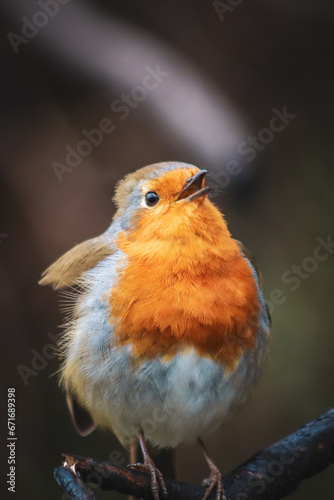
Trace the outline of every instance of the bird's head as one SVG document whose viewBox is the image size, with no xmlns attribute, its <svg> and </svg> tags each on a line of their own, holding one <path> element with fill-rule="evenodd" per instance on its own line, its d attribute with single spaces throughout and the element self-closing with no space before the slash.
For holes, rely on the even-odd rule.
<svg viewBox="0 0 334 500">
<path fill-rule="evenodd" d="M 164 162 L 145 167 L 125 177 L 118 185 L 114 199 L 118 209 L 115 217 L 120 223 L 123 230 L 136 233 L 137 240 L 140 235 L 148 239 L 154 237 L 165 241 L 185 238 L 189 235 L 207 238 L 217 230 L 217 226 L 226 227 L 222 215 L 211 202 L 208 198 L 209 187 L 205 186 L 205 176 L 207 172 L 189 164 L 176 162 Z"/>
</svg>

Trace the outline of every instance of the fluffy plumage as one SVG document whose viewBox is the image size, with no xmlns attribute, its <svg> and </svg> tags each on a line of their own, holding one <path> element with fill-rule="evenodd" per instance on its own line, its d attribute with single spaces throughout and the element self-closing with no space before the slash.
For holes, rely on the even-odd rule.
<svg viewBox="0 0 334 500">
<path fill-rule="evenodd" d="M 118 210 L 109 229 L 100 237 L 83 244 L 82 252 L 70 251 L 50 268 L 42 282 L 53 284 L 56 288 L 78 282 L 81 289 L 65 332 L 62 383 L 92 417 L 96 424 L 111 429 L 126 446 L 142 430 L 151 444 L 163 447 L 174 446 L 214 431 L 249 395 L 262 371 L 266 357 L 269 334 L 269 319 L 263 299 L 259 274 L 241 245 L 231 237 L 223 217 L 205 195 L 191 201 L 175 199 L 189 178 L 200 172 L 195 166 L 173 162 L 167 162 L 146 167 L 128 176 L 119 184 L 115 197 Z M 155 191 L 161 198 L 155 207 L 145 206 L 145 193 Z"/>
</svg>

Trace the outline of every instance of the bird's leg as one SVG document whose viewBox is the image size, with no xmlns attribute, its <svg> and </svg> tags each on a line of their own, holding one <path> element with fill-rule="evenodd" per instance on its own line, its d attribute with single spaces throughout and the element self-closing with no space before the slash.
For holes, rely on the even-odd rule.
<svg viewBox="0 0 334 500">
<path fill-rule="evenodd" d="M 130 464 L 134 464 L 136 463 L 138 459 L 137 455 L 138 449 L 137 440 L 133 439 L 132 440 L 130 444 L 130 452 L 129 456 L 130 460 Z"/>
<path fill-rule="evenodd" d="M 137 461 L 137 453 L 138 449 L 137 445 L 137 441 L 133 439 L 130 444 L 130 464 L 135 464 Z M 130 495 L 128 500 L 137 500 L 136 497 L 131 496 Z"/>
<path fill-rule="evenodd" d="M 222 475 L 220 471 L 209 454 L 201 438 L 198 438 L 198 443 L 211 470 L 210 476 L 203 481 L 203 486 L 208 486 L 207 490 L 204 496 L 203 500 L 207 500 L 214 488 L 216 487 L 216 500 L 227 500 L 223 486 L 222 479 Z"/>
<path fill-rule="evenodd" d="M 143 472 L 149 473 L 151 477 L 151 489 L 154 500 L 159 500 L 159 495 L 160 489 L 164 497 L 167 497 L 167 491 L 164 482 L 162 473 L 158 470 L 152 459 L 149 454 L 145 440 L 144 434 L 141 430 L 139 433 L 139 442 L 142 453 L 143 454 L 144 462 L 143 464 L 139 463 L 131 464 L 130 467 L 135 468 Z"/>
</svg>

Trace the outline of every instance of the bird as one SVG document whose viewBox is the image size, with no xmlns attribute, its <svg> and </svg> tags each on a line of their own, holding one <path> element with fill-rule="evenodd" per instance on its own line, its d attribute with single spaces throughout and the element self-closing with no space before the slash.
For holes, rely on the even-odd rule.
<svg viewBox="0 0 334 500">
<path fill-rule="evenodd" d="M 42 273 L 41 285 L 51 285 L 55 290 L 68 288 L 71 297 L 64 332 L 59 348 L 62 359 L 60 383 L 66 392 L 67 401 L 76 430 L 85 437 L 99 426 L 114 433 L 122 445 L 133 451 L 139 444 L 144 462 L 130 465 L 150 474 L 153 500 L 168 496 L 163 477 L 150 455 L 149 446 L 170 450 L 184 443 L 198 442 L 210 469 L 204 500 L 214 492 L 217 500 L 226 499 L 221 473 L 205 446 L 202 439 L 214 432 L 246 402 L 263 371 L 269 348 L 271 319 L 264 299 L 261 273 L 250 252 L 237 240 L 232 238 L 224 216 L 209 198 L 210 187 L 206 185 L 206 171 L 188 163 L 168 161 L 147 166 L 127 175 L 117 184 L 113 200 L 117 209 L 110 225 L 104 233 L 77 245 L 62 256 Z"/>
</svg>

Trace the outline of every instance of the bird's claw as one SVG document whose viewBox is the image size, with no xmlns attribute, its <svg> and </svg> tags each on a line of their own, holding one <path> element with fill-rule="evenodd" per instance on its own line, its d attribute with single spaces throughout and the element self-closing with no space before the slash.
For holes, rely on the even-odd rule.
<svg viewBox="0 0 334 500">
<path fill-rule="evenodd" d="M 204 479 L 203 483 L 202 484 L 203 486 L 207 486 L 207 490 L 203 498 L 203 500 L 207 500 L 215 487 L 216 487 L 216 500 L 227 500 L 223 486 L 222 479 L 222 475 L 218 468 L 214 467 L 211 471 L 209 478 Z"/>
<path fill-rule="evenodd" d="M 145 473 L 149 473 L 151 477 L 151 489 L 154 500 L 160 500 L 159 496 L 160 490 L 164 498 L 168 497 L 167 496 L 167 490 L 164 482 L 162 473 L 157 468 L 152 459 L 148 459 L 143 463 L 136 463 L 127 466 L 133 468 Z"/>
</svg>

